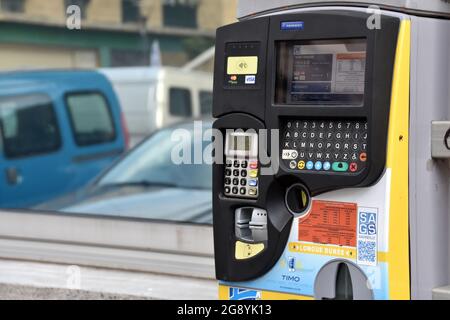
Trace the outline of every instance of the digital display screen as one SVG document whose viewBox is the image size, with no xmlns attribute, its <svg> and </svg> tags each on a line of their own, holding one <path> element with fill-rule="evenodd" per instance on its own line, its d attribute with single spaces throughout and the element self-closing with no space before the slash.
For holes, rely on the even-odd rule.
<svg viewBox="0 0 450 320">
<path fill-rule="evenodd" d="M 361 105 L 364 97 L 366 61 L 366 39 L 347 39 L 341 40 L 293 41 L 283 41 L 277 42 L 277 69 L 275 102 L 279 104 L 307 104 L 318 105 L 323 104 L 350 105 Z"/>
<path fill-rule="evenodd" d="M 233 148 L 231 148 L 235 151 L 250 151 L 251 149 L 251 137 L 249 136 L 238 136 L 234 135 L 233 138 Z"/>
</svg>

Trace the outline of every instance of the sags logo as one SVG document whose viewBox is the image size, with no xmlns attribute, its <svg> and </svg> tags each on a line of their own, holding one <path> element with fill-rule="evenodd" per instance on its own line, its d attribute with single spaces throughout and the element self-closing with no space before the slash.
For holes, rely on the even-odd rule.
<svg viewBox="0 0 450 320">
<path fill-rule="evenodd" d="M 232 300 L 260 300 L 261 298 L 261 292 L 256 290 L 252 290 L 236 288 L 229 288 L 229 299 Z"/>
<path fill-rule="evenodd" d="M 377 233 L 377 220 L 376 213 L 372 212 L 360 212 L 359 215 L 359 234 L 364 235 L 376 235 Z"/>
</svg>

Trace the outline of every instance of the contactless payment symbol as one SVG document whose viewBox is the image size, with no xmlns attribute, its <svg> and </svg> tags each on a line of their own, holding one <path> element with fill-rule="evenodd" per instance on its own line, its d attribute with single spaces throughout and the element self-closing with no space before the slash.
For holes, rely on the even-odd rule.
<svg viewBox="0 0 450 320">
<path fill-rule="evenodd" d="M 248 64 L 244 61 L 239 61 L 237 65 L 237 68 L 242 71 L 244 71 L 248 68 Z"/>
</svg>

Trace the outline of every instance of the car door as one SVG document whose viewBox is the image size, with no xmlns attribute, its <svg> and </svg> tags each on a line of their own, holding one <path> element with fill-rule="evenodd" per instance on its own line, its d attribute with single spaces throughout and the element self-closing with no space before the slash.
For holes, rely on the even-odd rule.
<svg viewBox="0 0 450 320">
<path fill-rule="evenodd" d="M 70 133 L 67 138 L 67 145 L 70 146 L 70 152 L 71 156 L 69 170 L 72 174 L 71 179 L 72 188 L 76 189 L 83 186 L 114 161 L 124 150 L 124 139 L 120 121 L 120 113 L 118 109 L 113 106 L 112 101 L 102 90 L 98 89 L 86 91 L 69 91 L 65 93 L 64 100 L 65 108 L 62 109 L 66 113 L 69 124 L 68 130 Z"/>
<path fill-rule="evenodd" d="M 64 160 L 64 156 L 61 151 L 63 144 L 60 129 L 60 123 L 56 114 L 54 102 L 50 96 L 42 91 L 38 93 L 29 93 L 4 96 L 0 96 L 0 130 L 1 134 L 0 173 L 0 206 L 5 207 L 27 207 L 56 195 L 63 182 L 60 165 Z"/>
</svg>

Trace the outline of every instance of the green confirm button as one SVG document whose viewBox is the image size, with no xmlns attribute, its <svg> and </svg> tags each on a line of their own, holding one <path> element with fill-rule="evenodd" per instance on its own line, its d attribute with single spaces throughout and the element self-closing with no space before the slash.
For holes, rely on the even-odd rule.
<svg viewBox="0 0 450 320">
<path fill-rule="evenodd" d="M 348 163 L 344 162 L 334 162 L 332 165 L 332 170 L 335 171 L 339 172 L 343 172 L 347 171 L 349 166 Z"/>
</svg>

